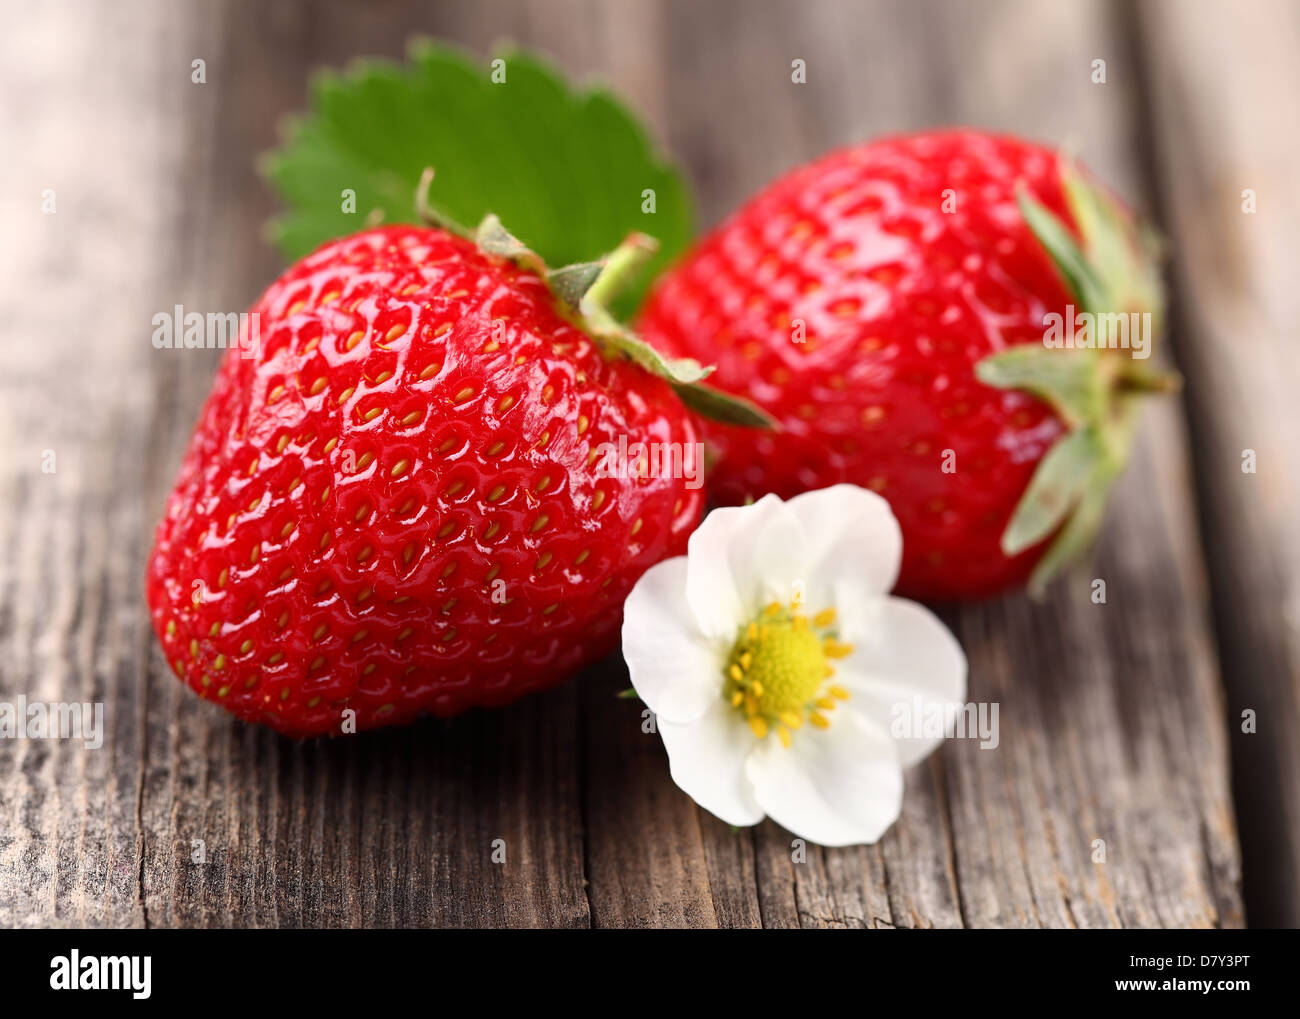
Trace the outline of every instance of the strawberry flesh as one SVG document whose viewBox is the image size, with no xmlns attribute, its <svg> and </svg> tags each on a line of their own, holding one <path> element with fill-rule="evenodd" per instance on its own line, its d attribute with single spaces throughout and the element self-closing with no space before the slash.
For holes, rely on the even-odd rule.
<svg viewBox="0 0 1300 1019">
<path fill-rule="evenodd" d="M 542 278 L 443 230 L 400 226 L 370 230 L 330 243 L 288 270 L 256 303 L 261 343 L 253 358 L 232 347 L 220 369 L 166 508 L 148 565 L 147 590 L 154 626 L 170 665 L 194 691 L 244 718 L 299 737 L 401 723 L 427 712 L 446 717 L 476 706 L 495 706 L 558 683 L 615 646 L 626 593 L 647 567 L 681 551 L 702 513 L 702 490 L 679 476 L 611 477 L 597 453 L 604 442 L 672 443 L 685 450 L 697 440 L 693 421 L 667 384 L 621 359 L 608 359 L 560 307 Z"/>
<path fill-rule="evenodd" d="M 1015 139 L 959 130 L 886 139 L 835 152 L 782 178 L 725 221 L 656 286 L 637 326 L 656 348 L 718 366 L 708 383 L 750 400 L 779 420 L 780 432 L 768 433 L 705 423 L 704 429 L 720 460 L 709 476 L 710 494 L 717 501 L 737 504 L 771 491 L 783 497 L 848 481 L 887 497 L 905 536 L 899 592 L 931 600 L 980 598 L 1024 582 L 1047 543 L 1007 558 L 999 541 L 1040 459 L 1067 429 L 1049 405 L 1022 392 L 989 388 L 976 379 L 975 367 L 984 357 L 1014 345 L 1043 343 L 1045 313 L 1063 312 L 1071 297 L 1065 283 L 1017 207 L 1016 188 L 1022 182 L 1046 207 L 1072 226 L 1061 185 L 1057 152 Z"/>
</svg>

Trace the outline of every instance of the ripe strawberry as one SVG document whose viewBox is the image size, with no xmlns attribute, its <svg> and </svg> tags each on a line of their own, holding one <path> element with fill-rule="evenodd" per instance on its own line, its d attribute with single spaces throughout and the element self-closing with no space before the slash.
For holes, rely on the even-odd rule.
<svg viewBox="0 0 1300 1019">
<path fill-rule="evenodd" d="M 665 556 L 681 552 L 702 511 L 702 492 L 682 477 L 624 477 L 604 469 L 597 450 L 624 437 L 694 449 L 697 431 L 670 384 L 621 356 L 642 348 L 609 332 L 596 305 L 564 306 L 538 271 L 544 267 L 493 222 L 477 244 L 446 230 L 404 226 L 373 229 L 328 244 L 287 271 L 256 303 L 263 341 L 254 358 L 232 348 L 220 370 L 158 530 L 146 578 L 153 623 L 169 662 L 191 689 L 240 716 L 297 736 L 338 732 L 349 708 L 359 729 L 407 721 L 424 711 L 445 717 L 478 705 L 499 705 L 558 682 L 611 649 L 617 639 L 624 596 L 646 568 Z M 601 267 L 597 264 L 552 277 L 557 292 L 580 293 Z"/>
<path fill-rule="evenodd" d="M 960 130 L 887 139 L 838 151 L 775 182 L 710 235 L 654 289 L 639 323 L 640 334 L 659 349 L 716 363 L 710 384 L 753 401 L 781 423 L 778 434 L 706 427 L 720 462 L 709 478 L 713 498 L 734 503 L 772 491 L 783 497 L 847 481 L 881 492 L 889 501 L 905 535 L 899 591 L 927 599 L 976 598 L 1022 582 L 1034 571 L 1035 585 L 1087 545 L 1100 523 L 1106 490 L 1122 468 L 1130 445 L 1135 392 L 1164 385 L 1125 350 L 1062 349 L 1045 346 L 1045 313 L 1147 311 L 1157 324 L 1162 300 L 1149 244 L 1120 204 L 1053 151 L 1016 139 Z"/>
</svg>

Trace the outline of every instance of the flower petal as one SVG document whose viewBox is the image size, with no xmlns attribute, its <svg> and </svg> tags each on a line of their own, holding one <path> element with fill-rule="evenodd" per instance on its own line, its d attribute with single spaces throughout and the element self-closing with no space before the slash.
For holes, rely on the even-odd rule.
<svg viewBox="0 0 1300 1019">
<path fill-rule="evenodd" d="M 839 713 L 828 729 L 822 730 L 806 727 L 793 734 L 792 745 L 787 749 L 771 734 L 749 755 L 745 767 L 757 802 L 771 818 L 795 834 L 828 847 L 876 842 L 899 815 L 903 792 L 903 776 L 889 732 L 850 713 Z"/>
<path fill-rule="evenodd" d="M 745 772 L 745 760 L 756 744 L 756 739 L 742 717 L 719 696 L 705 714 L 692 723 L 684 725 L 658 719 L 657 726 L 669 756 L 671 774 L 674 782 L 698 804 L 727 823 L 740 826 L 754 825 L 763 819 L 764 812 L 755 799 Z"/>
<path fill-rule="evenodd" d="M 894 720 L 904 711 L 912 720 L 911 732 L 918 732 L 927 713 L 941 710 L 946 720 L 953 717 L 966 696 L 967 660 L 955 637 L 935 615 L 917 603 L 892 597 L 861 600 L 855 604 L 841 605 L 841 636 L 855 648 L 848 657 L 836 663 L 835 682 L 847 688 L 852 696 L 846 706 L 892 732 Z M 914 736 L 896 739 L 903 768 L 918 762 L 936 748 L 942 738 Z M 920 718 L 917 714 L 916 698 L 920 698 Z"/>
<path fill-rule="evenodd" d="M 749 506 L 719 508 L 710 513 L 688 541 L 687 598 L 704 634 L 731 642 L 739 626 L 753 616 L 763 604 L 773 600 L 789 601 L 798 585 L 808 582 L 807 541 L 797 520 L 780 499 L 770 495 Z"/>
<path fill-rule="evenodd" d="M 622 631 L 623 652 L 632 684 L 640 698 L 661 718 L 683 723 L 698 719 L 713 702 L 722 700 L 724 649 L 702 634 L 685 598 L 688 568 L 687 557 L 677 557 L 657 563 L 640 578 L 625 601 Z"/>
<path fill-rule="evenodd" d="M 848 579 L 873 594 L 887 594 L 896 582 L 902 555 L 902 541 L 900 528 L 887 502 L 877 494 L 853 485 L 841 484 L 795 496 L 785 504 L 798 520 L 808 539 L 809 571 L 816 580 L 818 590 L 809 592 L 834 605 L 839 584 Z"/>
</svg>

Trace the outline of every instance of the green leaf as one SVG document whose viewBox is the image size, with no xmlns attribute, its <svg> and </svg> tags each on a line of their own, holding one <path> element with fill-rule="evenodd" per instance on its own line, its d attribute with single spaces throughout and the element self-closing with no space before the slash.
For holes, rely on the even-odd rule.
<svg viewBox="0 0 1300 1019">
<path fill-rule="evenodd" d="M 650 280 L 684 249 L 694 230 L 688 191 L 679 172 L 654 152 L 644 130 L 624 106 L 601 88 L 575 89 L 538 58 L 513 49 L 496 54 L 504 62 L 505 82 L 493 83 L 491 65 L 477 63 L 456 49 L 424 41 L 413 44 L 407 64 L 372 61 L 357 63 L 344 73 L 324 72 L 313 82 L 310 113 L 295 123 L 285 142 L 265 158 L 263 168 L 287 209 L 269 224 L 269 234 L 287 258 L 298 259 L 329 239 L 362 229 L 368 214 L 380 209 L 384 223 L 419 222 L 415 192 L 425 166 L 437 170 L 428 198 L 435 207 L 456 222 L 473 224 L 494 212 L 531 251 L 553 267 L 596 260 L 633 232 L 649 233 L 659 241 L 659 251 L 620 297 L 614 310 L 625 316 L 638 305 Z M 355 213 L 342 212 L 344 188 L 356 192 Z M 643 191 L 654 190 L 655 213 L 642 213 Z"/>
<path fill-rule="evenodd" d="M 1004 554 L 1015 555 L 1056 533 L 1030 578 L 1030 592 L 1039 595 L 1052 575 L 1084 552 L 1102 525 L 1107 493 L 1130 457 L 1138 398 L 1144 393 L 1168 391 L 1177 387 L 1178 377 L 1150 369 L 1103 346 L 1061 349 L 1049 344 L 1046 332 L 1043 346 L 1025 344 L 988 356 L 976 366 L 976 376 L 987 385 L 1026 392 L 1050 404 L 1071 431 L 1051 448 L 1039 464 L 1000 540 Z M 1155 334 L 1160 332 L 1164 304 L 1155 236 L 1134 218 L 1110 192 L 1063 156 L 1057 167 L 1075 232 L 1022 185 L 1017 192 L 1018 204 L 1030 230 L 1062 274 L 1076 309 L 1101 317 L 1133 311 L 1151 312 Z"/>
<path fill-rule="evenodd" d="M 1163 325 L 1164 293 L 1160 275 L 1161 243 L 1158 235 L 1148 224 L 1136 222 L 1108 190 L 1088 177 L 1069 161 L 1062 161 L 1061 178 L 1068 206 L 1083 240 L 1085 256 L 1099 288 L 1098 299 L 1102 305 L 1087 310 L 1121 312 L 1135 310 L 1152 311 L 1157 334 Z"/>
<path fill-rule="evenodd" d="M 576 304 L 583 325 L 609 355 L 622 355 L 645 370 L 667 381 L 685 404 L 695 412 L 719 422 L 768 429 L 775 429 L 776 421 L 748 400 L 699 385 L 714 369 L 689 358 L 668 358 L 621 324 L 609 310 L 639 269 L 658 249 L 653 239 L 644 234 L 631 234 L 619 247 L 598 263 L 584 263 L 551 272 L 547 279 L 554 292 L 572 305 Z"/>
<path fill-rule="evenodd" d="M 1043 594 L 1047 584 L 1063 567 L 1080 558 L 1093 543 L 1103 523 L 1109 490 L 1114 478 L 1096 478 L 1083 492 L 1077 505 L 1031 575 L 1028 586 L 1030 595 L 1039 599 Z"/>
<path fill-rule="evenodd" d="M 1049 403 L 1069 425 L 1077 427 L 1099 420 L 1105 411 L 1108 398 L 1107 380 L 1101 371 L 1096 353 L 1090 350 L 1066 349 L 1026 344 L 1013 347 L 988 356 L 976 364 L 976 377 L 983 383 L 997 388 L 1021 390 L 1032 394 Z"/>
<path fill-rule="evenodd" d="M 746 400 L 697 383 L 671 382 L 673 389 L 684 404 L 694 412 L 717 422 L 771 430 L 779 430 L 776 420 L 756 405 Z"/>
<path fill-rule="evenodd" d="M 553 293 L 572 308 L 579 308 L 583 297 L 606 267 L 603 262 L 598 261 L 572 264 L 547 272 L 547 282 Z"/>
<path fill-rule="evenodd" d="M 624 332 L 596 335 L 607 351 L 616 352 L 623 355 L 643 369 L 673 384 L 692 384 L 708 376 L 713 370 L 712 366 L 705 367 L 691 358 L 668 358 L 631 332 Z"/>
<path fill-rule="evenodd" d="M 537 274 L 545 277 L 547 269 L 543 259 L 507 230 L 495 214 L 490 213 L 485 216 L 476 229 L 474 239 L 479 248 L 492 255 L 511 260 Z"/>
<path fill-rule="evenodd" d="M 1064 277 L 1074 297 L 1082 306 L 1081 310 L 1097 311 L 1101 308 L 1102 284 L 1084 252 L 1063 222 L 1022 185 L 1017 191 L 1017 201 L 1028 226 L 1046 250 Z"/>
<path fill-rule="evenodd" d="M 1055 444 L 1041 460 L 1001 539 L 1001 550 L 1008 556 L 1014 556 L 1041 541 L 1054 531 L 1076 507 L 1094 475 L 1103 454 L 1093 430 L 1082 429 L 1070 433 Z"/>
</svg>

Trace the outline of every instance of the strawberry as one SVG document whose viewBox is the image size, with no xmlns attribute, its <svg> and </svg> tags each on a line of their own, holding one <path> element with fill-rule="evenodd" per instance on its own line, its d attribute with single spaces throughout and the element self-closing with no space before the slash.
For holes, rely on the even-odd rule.
<svg viewBox="0 0 1300 1019">
<path fill-rule="evenodd" d="M 1031 579 L 1035 588 L 1088 545 L 1099 526 L 1107 490 L 1128 459 L 1136 393 L 1167 386 L 1132 349 L 1113 349 L 1121 338 L 1119 321 L 1098 319 L 1094 334 L 1111 342 L 1065 349 L 1049 341 L 1051 316 L 1146 312 L 1146 346 L 1159 325 L 1162 300 L 1150 242 L 1121 204 L 1059 154 L 1022 140 L 959 130 L 885 139 L 833 153 L 778 180 L 707 237 L 655 286 L 638 324 L 641 335 L 659 349 L 717 363 L 710 384 L 751 400 L 780 422 L 776 434 L 709 425 L 705 430 L 719 462 L 709 481 L 713 497 L 733 504 L 771 491 L 782 497 L 847 481 L 873 489 L 888 498 L 905 537 L 898 591 L 931 601 L 982 597 Z"/>
<path fill-rule="evenodd" d="M 489 216 L 474 242 L 451 230 L 408 226 L 373 229 L 329 243 L 285 272 L 254 305 L 262 341 L 252 358 L 233 347 L 223 362 L 158 529 L 146 580 L 154 627 L 174 672 L 202 697 L 289 735 L 306 736 L 405 722 L 424 712 L 446 717 L 474 706 L 494 706 L 557 683 L 616 644 L 623 598 L 644 570 L 664 556 L 681 552 L 702 511 L 702 492 L 689 478 L 611 471 L 598 452 L 628 439 L 695 450 L 696 428 L 675 391 L 690 393 L 680 376 L 656 377 L 632 361 L 656 362 L 649 350 L 613 326 L 594 296 L 638 258 L 636 243 L 609 261 L 550 273 Z"/>
</svg>

